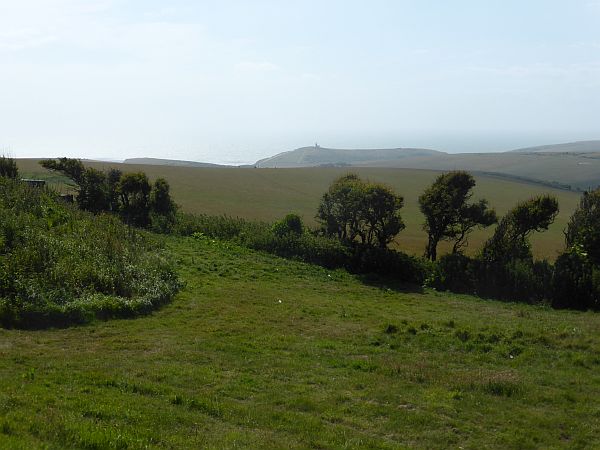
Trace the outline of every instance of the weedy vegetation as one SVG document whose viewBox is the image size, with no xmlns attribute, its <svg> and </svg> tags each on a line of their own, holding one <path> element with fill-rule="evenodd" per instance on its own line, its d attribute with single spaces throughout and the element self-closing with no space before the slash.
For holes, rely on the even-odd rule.
<svg viewBox="0 0 600 450">
<path fill-rule="evenodd" d="M 87 322 L 95 318 L 125 317 L 146 313 L 169 301 L 178 289 L 178 282 L 174 270 L 163 255 L 155 238 L 123 225 L 118 218 L 107 215 L 92 215 L 60 201 L 54 193 L 6 178 L 0 177 L 0 324 L 5 327 L 37 328 Z"/>
</svg>

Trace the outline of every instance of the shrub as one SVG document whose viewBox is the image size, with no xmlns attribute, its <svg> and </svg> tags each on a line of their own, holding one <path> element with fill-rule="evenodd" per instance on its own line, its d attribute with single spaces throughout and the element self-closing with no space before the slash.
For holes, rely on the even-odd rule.
<svg viewBox="0 0 600 450">
<path fill-rule="evenodd" d="M 553 297 L 552 306 L 558 308 L 570 308 L 582 310 L 592 309 L 596 310 L 600 309 L 600 268 L 591 263 L 588 256 L 573 251 L 562 254 L 556 261 L 553 285 Z"/>
<path fill-rule="evenodd" d="M 323 196 L 317 212 L 317 219 L 322 223 L 322 232 L 330 237 L 336 237 L 344 243 L 351 244 L 355 242 L 382 247 L 386 247 L 405 226 L 399 212 L 403 205 L 403 197 L 397 195 L 387 186 L 381 184 L 362 181 L 356 174 L 349 174 L 339 178 L 332 183 L 328 191 Z"/>
<path fill-rule="evenodd" d="M 429 272 L 429 268 L 427 264 L 423 259 L 408 255 L 404 253 L 386 248 L 375 247 L 367 245 L 356 245 L 353 250 L 352 257 L 346 267 L 350 272 L 362 274 L 372 273 L 389 277 L 405 282 L 421 286 L 427 277 Z"/>
<path fill-rule="evenodd" d="M 489 261 L 478 258 L 472 258 L 459 254 L 444 255 L 435 265 L 431 277 L 428 281 L 428 285 L 441 290 L 448 290 L 453 292 L 471 294 L 495 299 L 536 303 L 552 300 L 552 289 L 553 267 L 546 261 L 534 261 L 530 259 L 514 259 L 506 261 Z"/>
<path fill-rule="evenodd" d="M 11 158 L 3 156 L 0 156 L 0 177 L 4 177 L 14 179 L 18 178 L 19 175 L 17 165 L 15 160 Z"/>
<path fill-rule="evenodd" d="M 52 193 L 46 190 L 32 189 L 20 183 L 8 180 L 0 180 L 0 325 L 7 327 L 36 328 L 86 322 L 95 318 L 129 317 L 148 312 L 171 299 L 179 285 L 173 269 L 160 254 L 158 247 L 145 235 L 127 229 L 116 217 L 105 214 L 94 217 L 71 206 L 58 202 Z"/>
<path fill-rule="evenodd" d="M 273 224 L 272 229 L 273 232 L 276 236 L 281 237 L 286 235 L 290 235 L 299 236 L 303 233 L 303 227 L 302 220 L 299 215 L 291 213 L 287 215 L 281 220 Z"/>
<path fill-rule="evenodd" d="M 506 261 L 488 261 L 481 259 L 475 259 L 473 272 L 475 283 L 474 293 L 480 296 L 504 300 L 537 303 L 545 302 L 551 298 L 550 292 L 553 269 L 551 265 L 545 261 L 534 261 L 530 259 L 514 259 Z"/>
<path fill-rule="evenodd" d="M 471 294 L 475 292 L 474 260 L 460 253 L 445 254 L 436 262 L 432 271 L 431 277 L 428 281 L 428 285 L 440 290 L 447 290 L 458 293 L 466 293 Z"/>
</svg>

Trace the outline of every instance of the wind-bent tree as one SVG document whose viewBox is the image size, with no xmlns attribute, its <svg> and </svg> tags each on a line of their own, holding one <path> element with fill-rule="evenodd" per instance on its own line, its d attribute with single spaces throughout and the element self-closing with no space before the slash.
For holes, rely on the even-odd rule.
<svg viewBox="0 0 600 450">
<path fill-rule="evenodd" d="M 396 195 L 389 187 L 379 184 L 362 181 L 356 174 L 349 174 L 341 177 L 333 182 L 328 191 L 323 196 L 316 218 L 321 222 L 324 233 L 329 236 L 335 236 L 342 241 L 348 243 L 359 242 L 363 244 L 385 248 L 404 227 L 399 211 L 403 205 L 403 197 Z"/>
<path fill-rule="evenodd" d="M 13 158 L 6 157 L 4 156 L 0 156 L 0 177 L 4 177 L 14 179 L 18 178 L 19 173 L 18 168 L 16 162 Z"/>
<path fill-rule="evenodd" d="M 41 160 L 40 164 L 46 169 L 59 172 L 72 180 L 77 186 L 77 204 L 82 209 L 96 213 L 108 210 L 109 200 L 105 173 L 96 169 L 90 168 L 86 168 L 80 160 L 67 158 Z"/>
<path fill-rule="evenodd" d="M 59 172 L 71 179 L 75 183 L 79 185 L 82 181 L 85 172 L 85 168 L 81 160 L 62 157 L 57 159 L 48 159 L 40 161 L 40 165 L 49 170 Z"/>
<path fill-rule="evenodd" d="M 568 249 L 583 253 L 596 265 L 600 265 L 600 187 L 593 191 L 584 192 L 577 209 L 572 215 L 565 234 L 566 244 Z"/>
<path fill-rule="evenodd" d="M 468 235 L 477 227 L 486 227 L 498 221 L 494 210 L 489 209 L 487 201 L 482 200 L 474 204 L 466 203 L 472 198 L 472 190 L 476 183 L 472 175 L 463 171 L 454 171 L 438 176 L 432 185 L 427 188 L 419 198 L 420 211 L 426 216 L 423 228 L 428 233 L 428 240 L 425 253 L 425 257 L 433 261 L 437 260 L 437 246 L 441 240 L 455 240 L 453 252 L 457 252 L 467 244 Z"/>
<path fill-rule="evenodd" d="M 554 221 L 559 210 L 557 199 L 549 195 L 545 195 L 532 198 L 520 203 L 505 215 L 496 229 L 494 235 L 486 242 L 482 251 L 482 256 L 484 260 L 492 262 L 506 261 L 518 259 L 533 259 L 528 238 L 531 233 L 546 230 Z"/>
<path fill-rule="evenodd" d="M 452 252 L 454 254 L 461 252 L 462 248 L 467 247 L 469 234 L 477 228 L 486 228 L 498 222 L 498 218 L 495 210 L 489 209 L 487 200 L 482 199 L 476 203 L 464 206 L 461 210 L 461 219 L 457 225 L 453 234 L 454 242 Z"/>
<path fill-rule="evenodd" d="M 40 164 L 47 169 L 59 172 L 71 179 L 78 187 L 77 204 L 82 209 L 96 213 L 103 212 L 120 213 L 124 221 L 130 225 L 146 227 L 152 224 L 152 228 L 160 232 L 167 232 L 173 227 L 177 207 L 170 195 L 170 188 L 168 182 L 162 178 L 157 179 L 152 186 L 144 172 L 122 174 L 120 170 L 112 168 L 105 172 L 90 167 L 86 168 L 80 160 L 67 158 L 42 160 Z"/>
</svg>

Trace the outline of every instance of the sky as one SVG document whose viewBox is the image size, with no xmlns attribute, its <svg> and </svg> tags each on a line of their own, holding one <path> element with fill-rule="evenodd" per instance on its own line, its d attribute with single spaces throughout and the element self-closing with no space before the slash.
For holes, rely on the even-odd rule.
<svg viewBox="0 0 600 450">
<path fill-rule="evenodd" d="M 14 157 L 71 157 L 115 159 L 143 156 L 234 164 L 251 163 L 261 158 L 317 142 L 324 147 L 347 148 L 422 147 L 452 152 L 502 151 L 525 146 L 600 138 L 600 0 L 317 0 L 188 1 L 126 0 L 0 0 L 0 151 Z"/>
</svg>

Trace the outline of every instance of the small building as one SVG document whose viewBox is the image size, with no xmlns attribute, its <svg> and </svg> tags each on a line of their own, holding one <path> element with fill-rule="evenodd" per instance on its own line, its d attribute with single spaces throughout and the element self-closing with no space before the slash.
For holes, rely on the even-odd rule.
<svg viewBox="0 0 600 450">
<path fill-rule="evenodd" d="M 37 188 L 41 188 L 45 187 L 46 183 L 46 181 L 45 180 L 33 179 L 21 179 L 21 181 L 27 184 L 31 187 Z"/>
</svg>

